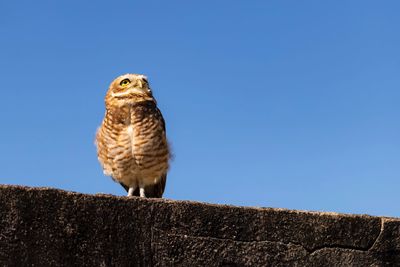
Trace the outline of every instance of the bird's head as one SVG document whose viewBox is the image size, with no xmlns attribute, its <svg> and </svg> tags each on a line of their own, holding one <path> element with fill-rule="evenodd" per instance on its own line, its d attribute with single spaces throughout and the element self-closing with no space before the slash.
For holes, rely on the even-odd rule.
<svg viewBox="0 0 400 267">
<path fill-rule="evenodd" d="M 113 81 L 110 85 L 109 89 L 106 96 L 106 102 L 111 103 L 115 105 L 121 106 L 146 101 L 155 101 L 154 99 L 146 76 L 138 74 L 126 74 L 120 76 Z"/>
</svg>

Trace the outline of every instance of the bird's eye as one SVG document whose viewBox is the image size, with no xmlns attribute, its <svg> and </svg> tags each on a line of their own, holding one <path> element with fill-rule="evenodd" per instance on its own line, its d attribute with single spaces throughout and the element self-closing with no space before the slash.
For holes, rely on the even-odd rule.
<svg viewBox="0 0 400 267">
<path fill-rule="evenodd" d="M 125 79 L 120 82 L 120 86 L 125 87 L 131 83 L 132 82 L 128 79 Z"/>
</svg>

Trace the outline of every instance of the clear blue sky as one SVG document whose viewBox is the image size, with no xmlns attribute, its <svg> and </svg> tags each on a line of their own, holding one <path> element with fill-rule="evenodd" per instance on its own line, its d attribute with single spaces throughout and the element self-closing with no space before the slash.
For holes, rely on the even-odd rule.
<svg viewBox="0 0 400 267">
<path fill-rule="evenodd" d="M 170 198 L 242 205 L 394 216 L 400 216 L 400 7 L 399 1 L 119 1 L 26 1 L 0 1 L 0 70 L 1 82 L 0 183 L 54 187 L 86 193 L 105 193 L 125 195 L 125 191 L 102 172 L 96 157 L 94 134 L 104 115 L 104 96 L 110 82 L 118 75 L 130 72 L 147 74 L 166 121 L 168 134 L 175 156 L 169 175 L 165 197 Z"/>
</svg>

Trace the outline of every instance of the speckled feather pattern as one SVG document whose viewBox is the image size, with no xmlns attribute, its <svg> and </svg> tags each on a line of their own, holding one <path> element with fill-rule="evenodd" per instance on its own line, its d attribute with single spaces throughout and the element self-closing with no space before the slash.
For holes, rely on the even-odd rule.
<svg viewBox="0 0 400 267">
<path fill-rule="evenodd" d="M 115 99 L 115 91 L 112 86 L 118 86 L 118 82 L 121 78 L 117 79 L 111 85 L 106 97 L 106 111 L 105 116 L 101 125 L 97 132 L 96 139 L 98 158 L 103 168 L 105 174 L 110 176 L 125 188 L 136 188 L 134 195 L 138 195 L 138 187 L 144 188 L 147 197 L 161 197 L 164 190 L 166 179 L 166 175 L 169 165 L 170 154 L 166 136 L 165 123 L 162 115 L 149 88 L 149 93 L 141 95 L 135 94 L 128 95 L 125 99 Z M 144 85 L 149 86 L 146 79 Z"/>
</svg>

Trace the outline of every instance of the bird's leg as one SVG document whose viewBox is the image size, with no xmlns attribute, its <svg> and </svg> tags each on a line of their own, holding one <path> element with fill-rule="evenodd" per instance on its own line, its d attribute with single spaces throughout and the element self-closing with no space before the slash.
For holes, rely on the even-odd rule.
<svg viewBox="0 0 400 267">
<path fill-rule="evenodd" d="M 140 187 L 139 189 L 140 195 L 140 197 L 146 197 L 145 194 L 145 192 L 144 187 Z"/>
<path fill-rule="evenodd" d="M 133 196 L 133 193 L 136 188 L 134 187 L 129 187 L 128 193 L 127 196 L 129 197 Z"/>
</svg>

